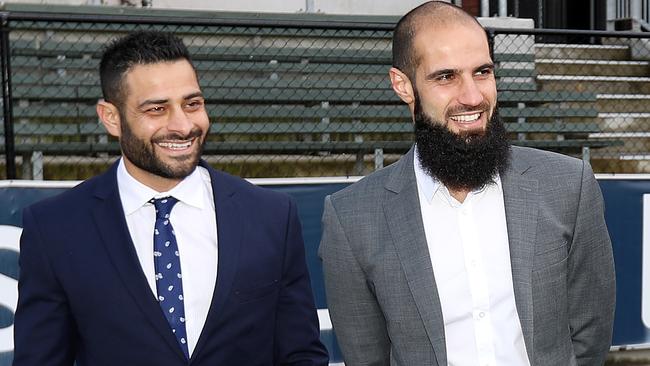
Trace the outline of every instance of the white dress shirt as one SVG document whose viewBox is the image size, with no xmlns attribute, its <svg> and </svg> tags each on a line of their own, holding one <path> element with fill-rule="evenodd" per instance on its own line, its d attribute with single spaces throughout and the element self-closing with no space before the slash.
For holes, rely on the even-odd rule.
<svg viewBox="0 0 650 366">
<path fill-rule="evenodd" d="M 453 198 L 445 186 L 427 174 L 420 165 L 416 150 L 414 162 L 422 219 L 443 314 L 448 366 L 528 366 L 529 363 L 515 303 L 503 194 L 500 178 L 496 175 L 494 184 L 489 184 L 481 190 L 470 192 L 462 204 Z"/>
<path fill-rule="evenodd" d="M 140 264 L 152 291 L 150 295 L 157 299 L 153 252 L 153 235 L 155 219 L 155 207 L 147 202 L 153 198 L 173 196 L 179 200 L 171 212 L 170 219 L 175 231 L 180 255 L 188 347 L 190 356 L 196 345 L 209 311 L 216 281 L 217 269 L 217 232 L 215 208 L 209 172 L 204 167 L 199 167 L 170 191 L 160 193 L 140 183 L 129 174 L 121 159 L 117 172 L 117 182 L 127 224 Z"/>
</svg>

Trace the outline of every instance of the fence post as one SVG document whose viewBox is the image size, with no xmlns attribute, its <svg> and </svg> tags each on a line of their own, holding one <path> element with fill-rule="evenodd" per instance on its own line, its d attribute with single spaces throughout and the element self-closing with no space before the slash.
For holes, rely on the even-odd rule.
<svg viewBox="0 0 650 366">
<path fill-rule="evenodd" d="M 615 21 L 617 18 L 617 6 L 616 1 L 618 0 L 607 0 L 606 7 L 606 29 L 607 31 L 611 31 L 615 30 Z"/>
<path fill-rule="evenodd" d="M 2 76 L 2 92 L 3 112 L 4 126 L 6 169 L 6 179 L 16 179 L 16 170 L 13 122 L 12 100 L 11 93 L 10 51 L 9 40 L 9 12 L 0 12 L 0 64 Z"/>
<path fill-rule="evenodd" d="M 481 0 L 480 5 L 481 3 L 481 8 L 480 13 L 481 11 L 481 17 L 489 17 L 490 15 L 490 1 L 488 0 Z"/>
<path fill-rule="evenodd" d="M 632 30 L 635 31 L 641 31 L 640 22 L 643 19 L 642 14 L 642 1 L 640 0 L 631 0 L 630 3 L 630 18 L 632 18 Z"/>
</svg>

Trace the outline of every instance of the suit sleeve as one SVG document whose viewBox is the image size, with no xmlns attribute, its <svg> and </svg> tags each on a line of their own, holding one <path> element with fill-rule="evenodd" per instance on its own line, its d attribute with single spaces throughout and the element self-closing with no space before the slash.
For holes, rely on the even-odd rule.
<svg viewBox="0 0 650 366">
<path fill-rule="evenodd" d="M 286 230 L 285 255 L 276 322 L 275 341 L 276 364 L 282 365 L 309 366 L 327 366 L 329 361 L 327 351 L 319 339 L 320 333 L 319 324 L 305 258 L 305 252 L 300 223 L 297 214 L 295 203 L 291 200 L 289 210 L 287 232 Z"/>
<path fill-rule="evenodd" d="M 568 292 L 570 327 L 574 351 L 579 365 L 587 366 L 604 364 L 611 342 L 615 303 L 615 278 L 612 248 L 604 217 L 604 208 L 602 195 L 589 164 L 584 163 L 581 190 L 574 234 L 568 258 Z"/>
<path fill-rule="evenodd" d="M 54 273 L 44 247 L 46 245 L 39 231 L 38 225 L 30 209 L 26 208 L 23 214 L 23 230 L 20 241 L 19 264 L 20 268 L 18 288 L 19 294 L 18 303 L 14 323 L 14 340 L 15 344 L 13 366 L 39 366 L 43 365 L 60 366 L 73 365 L 75 355 L 74 338 L 75 327 L 65 294 Z"/>
<path fill-rule="evenodd" d="M 330 197 L 325 198 L 324 212 L 322 222 L 323 234 L 319 251 L 323 263 L 323 267 L 328 306 L 336 336 L 347 366 L 366 365 L 389 365 L 390 361 L 389 357 L 390 345 L 386 329 L 385 319 L 374 295 L 368 286 L 364 273 L 353 253 Z"/>
</svg>

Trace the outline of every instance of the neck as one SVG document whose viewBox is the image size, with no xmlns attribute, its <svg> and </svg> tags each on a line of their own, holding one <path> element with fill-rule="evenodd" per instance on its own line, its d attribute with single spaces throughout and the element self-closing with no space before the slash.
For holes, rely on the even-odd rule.
<svg viewBox="0 0 650 366">
<path fill-rule="evenodd" d="M 458 202 L 463 203 L 470 191 L 469 189 L 454 189 L 448 188 L 448 190 L 451 196 L 458 201 Z"/>
<path fill-rule="evenodd" d="M 137 167 L 133 164 L 126 158 L 124 158 L 125 167 L 128 173 L 136 180 L 148 187 L 158 192 L 165 192 L 170 190 L 180 183 L 182 179 L 173 179 L 162 177 L 157 175 L 141 169 Z"/>
</svg>

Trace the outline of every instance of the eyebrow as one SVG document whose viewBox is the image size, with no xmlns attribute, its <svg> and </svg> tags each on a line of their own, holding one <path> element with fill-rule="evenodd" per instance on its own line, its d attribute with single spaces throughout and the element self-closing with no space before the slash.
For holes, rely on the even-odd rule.
<svg viewBox="0 0 650 366">
<path fill-rule="evenodd" d="M 492 62 L 488 62 L 490 63 L 486 63 L 476 68 L 474 71 L 477 71 L 488 68 L 489 69 L 494 70 L 495 68 L 495 64 Z"/>
<path fill-rule="evenodd" d="M 142 108 L 148 105 L 163 104 L 169 103 L 169 99 L 149 99 L 142 102 L 142 103 L 138 105 L 138 108 Z M 187 100 L 199 97 L 203 98 L 203 93 L 199 91 L 183 96 L 183 100 Z"/>
<path fill-rule="evenodd" d="M 198 91 L 194 93 L 192 93 L 183 97 L 184 100 L 192 99 L 198 97 L 204 98 L 202 92 Z"/>
<path fill-rule="evenodd" d="M 437 70 L 429 74 L 425 77 L 425 80 L 433 80 L 442 75 L 451 74 L 458 74 L 460 70 L 456 69 L 440 69 L 442 70 Z M 481 65 L 473 69 L 473 72 L 479 71 L 487 68 L 493 70 L 495 69 L 495 66 L 493 62 L 489 62 Z"/>
<path fill-rule="evenodd" d="M 457 74 L 459 70 L 453 69 L 440 69 L 442 70 L 437 70 L 433 72 L 426 75 L 425 80 L 430 81 L 428 80 L 433 80 L 437 78 L 442 75 L 451 74 Z"/>
</svg>

